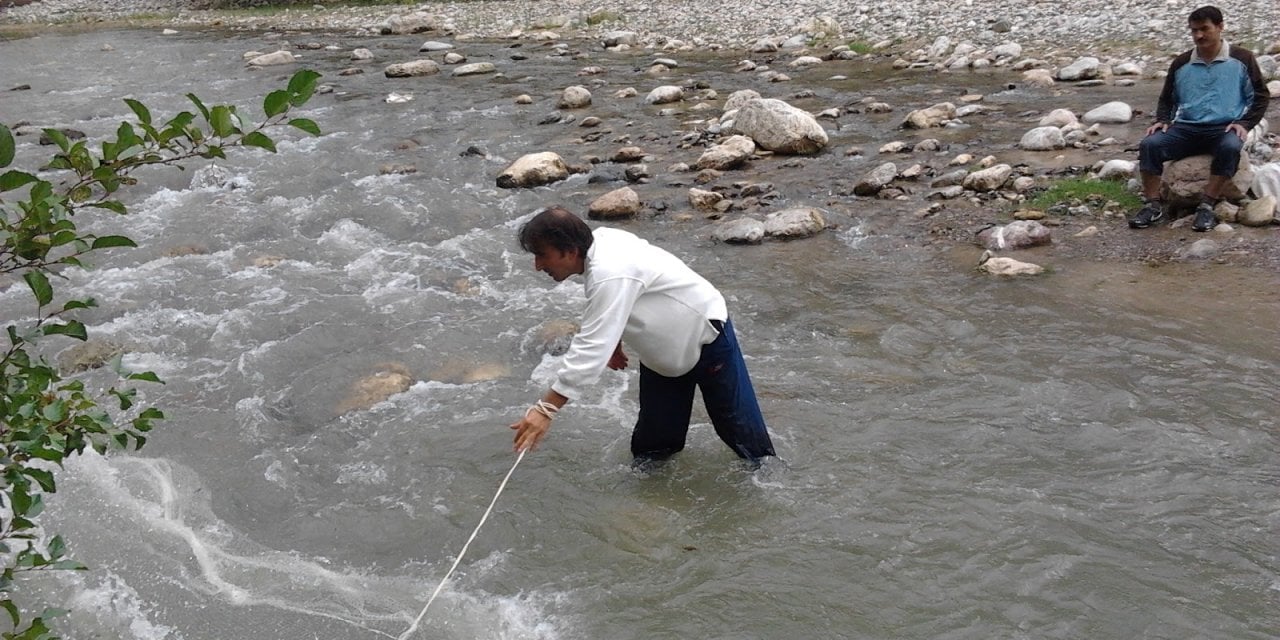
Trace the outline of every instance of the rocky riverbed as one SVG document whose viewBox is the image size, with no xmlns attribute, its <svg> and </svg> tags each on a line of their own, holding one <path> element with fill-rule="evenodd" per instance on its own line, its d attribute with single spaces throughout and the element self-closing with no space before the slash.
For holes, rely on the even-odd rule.
<svg viewBox="0 0 1280 640">
<path fill-rule="evenodd" d="M 199 10 L 210 3 L 197 0 L 26 0 L 7 0 L 18 5 L 0 11 L 0 23 L 50 24 L 120 20 L 142 15 L 184 25 L 217 25 L 263 29 L 377 29 L 388 17 L 417 9 L 438 15 L 456 32 L 485 38 L 554 31 L 558 37 L 596 37 L 610 30 L 624 29 L 637 32 L 645 44 L 750 49 L 763 39 L 832 43 L 854 41 L 885 50 L 901 50 L 931 42 L 942 35 L 985 48 L 1014 40 L 1043 58 L 1057 54 L 1166 52 L 1186 45 L 1185 16 L 1201 1 L 1173 0 L 1155 5 L 1144 0 L 955 0 L 894 0 L 887 2 L 832 3 L 815 0 L 776 2 L 769 0 L 661 0 L 639 4 L 617 0 L 571 0 L 554 4 L 530 0 L 488 0 L 354 7 L 320 3 L 273 11 L 219 12 Z M 1215 3 L 1227 17 L 1228 37 L 1256 49 L 1275 43 L 1280 16 L 1280 4 L 1261 0 L 1222 0 Z"/>
<path fill-rule="evenodd" d="M 1032 230 L 1027 244 L 1052 244 L 1055 259 L 1210 260 L 1246 265 L 1280 265 L 1280 225 L 1232 224 L 1259 195 L 1242 181 L 1236 206 L 1223 206 L 1224 224 L 1210 234 L 1193 234 L 1183 220 L 1145 232 L 1127 230 L 1123 206 L 1103 200 L 1066 201 L 1041 212 L 1025 204 L 1061 178 L 1106 176 L 1131 181 L 1132 161 L 1169 56 L 1189 46 L 1183 18 L 1196 4 L 1170 1 L 1154 16 L 1145 3 L 967 0 L 958 4 L 913 0 L 834 7 L 819 2 L 656 2 L 639 11 L 616 1 L 560 3 L 555 14 L 543 2 L 497 1 L 368 7 L 315 6 L 266 13 L 205 11 L 175 0 L 47 0 L 0 10 L 0 24 L 33 32 L 59 25 L 89 28 L 133 20 L 154 28 L 251 31 L 274 35 L 275 55 L 249 64 L 293 64 L 310 50 L 337 50 L 322 34 L 337 33 L 373 41 L 384 35 L 419 34 L 432 40 L 391 60 L 380 51 L 381 73 L 413 75 L 463 70 L 465 43 L 512 42 L 512 64 L 535 54 L 580 60 L 577 73 L 544 90 L 557 124 L 581 147 L 579 156 L 560 159 L 566 171 L 593 172 L 593 184 L 618 180 L 651 186 L 643 198 L 622 185 L 589 206 L 601 215 L 678 215 L 715 223 L 720 240 L 753 242 L 763 237 L 767 217 L 793 202 L 816 208 L 822 221 L 838 225 L 871 206 L 897 212 L 906 223 L 875 224 L 914 243 L 1007 249 L 1004 230 Z M 764 143 L 768 119 L 753 134 L 733 118 L 738 87 L 688 71 L 709 66 L 772 88 L 763 92 L 811 129 L 812 144 Z M 1228 39 L 1258 51 L 1275 95 L 1280 87 L 1274 25 L 1280 23 L 1280 4 L 1236 0 L 1219 4 L 1227 16 Z M 603 121 L 590 107 L 594 90 L 597 105 L 607 100 L 613 110 L 666 105 L 667 116 L 682 118 L 680 135 L 642 136 L 624 159 L 596 127 Z M 632 56 L 639 91 L 616 88 L 592 58 L 611 55 Z M 752 140 L 743 161 L 720 168 L 695 154 L 724 145 L 741 132 Z M 1259 167 L 1280 160 L 1276 135 L 1261 127 L 1250 142 L 1250 160 Z M 934 84 L 936 99 L 878 90 L 867 82 Z M 394 67 L 432 58 L 406 72 Z M 475 73 L 514 74 L 491 66 Z M 681 67 L 681 59 L 698 58 L 699 65 Z"/>
</svg>

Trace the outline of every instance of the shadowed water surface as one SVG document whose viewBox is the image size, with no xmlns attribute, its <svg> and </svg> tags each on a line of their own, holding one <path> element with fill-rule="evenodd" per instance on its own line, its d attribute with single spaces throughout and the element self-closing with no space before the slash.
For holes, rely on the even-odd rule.
<svg viewBox="0 0 1280 640">
<path fill-rule="evenodd" d="M 722 97 L 743 87 L 781 98 L 811 87 L 801 107 L 844 106 L 872 96 L 903 107 L 893 114 L 841 116 L 837 144 L 880 145 L 907 109 L 976 91 L 1003 114 L 967 128 L 930 133 L 954 146 L 1010 145 L 1032 116 L 1057 106 L 1052 96 L 1005 87 L 1011 74 L 912 75 L 845 63 L 803 73 L 786 90 L 731 70 L 736 59 L 699 57 L 663 80 L 642 75 L 647 56 L 546 57 L 548 48 L 483 42 L 461 45 L 471 61 L 495 60 L 505 77 L 385 79 L 381 64 L 413 58 L 418 39 L 347 40 L 302 35 L 343 49 L 299 52 L 336 87 L 303 110 L 327 132 L 318 139 L 282 134 L 277 155 L 246 150 L 226 162 L 238 188 L 189 188 L 190 172 L 149 170 L 129 196 L 130 217 L 85 221 L 94 232 L 129 232 L 141 248 L 107 254 L 93 271 L 68 273 L 67 292 L 98 297 L 100 307 L 85 315 L 92 335 L 129 344 L 126 365 L 156 370 L 168 383 L 145 391 L 171 417 L 139 455 L 88 456 L 68 466 L 46 516 L 93 572 L 44 578 L 37 595 L 74 611 L 61 625 L 68 638 L 379 638 L 403 632 L 450 565 L 512 462 L 508 425 L 545 387 L 557 361 L 536 349 L 541 322 L 574 317 L 583 300 L 579 283 L 551 284 L 513 242 L 515 228 L 536 208 L 557 201 L 578 210 L 615 185 L 589 184 L 582 175 L 548 188 L 509 192 L 493 186 L 498 171 L 524 153 L 554 149 L 572 160 L 635 143 L 658 155 L 652 183 L 635 187 L 647 202 L 668 202 L 669 213 L 620 224 L 683 257 L 725 292 L 782 460 L 752 474 L 742 470 L 697 410 L 688 450 L 651 476 L 629 470 L 628 431 L 636 409 L 633 372 L 608 372 L 587 396 L 564 411 L 543 448 L 526 458 L 417 638 L 1272 638 L 1280 624 L 1280 475 L 1277 471 L 1280 276 L 1207 262 L 1156 266 L 1063 261 L 1047 278 L 998 281 L 972 272 L 977 249 L 922 247 L 902 215 L 907 206 L 832 196 L 832 176 L 863 172 L 872 161 L 831 152 L 817 159 L 759 161 L 739 179 L 775 182 L 786 204 L 833 204 L 835 228 L 811 240 L 740 248 L 710 243 L 702 220 L 678 222 L 688 178 L 666 174 L 665 165 L 698 157 L 677 142 L 718 110 L 669 114 L 612 92 L 701 78 Z M 140 98 L 158 114 L 187 108 L 185 92 L 250 109 L 293 70 L 245 70 L 240 54 L 279 44 L 255 35 L 102 32 L 0 42 L 0 89 L 30 83 L 32 90 L 0 94 L 0 121 L 76 128 L 102 138 L 129 114 L 120 98 Z M 592 82 L 604 133 L 595 144 L 574 124 L 537 126 L 564 85 Z M 390 366 L 411 373 L 411 387 L 368 410 L 337 411 L 353 380 Z M 362 76 L 336 76 L 353 46 L 369 46 L 379 58 Z M 25 291 L 0 291 L 0 317 L 22 318 Z M 19 162 L 45 157 L 32 136 L 19 137 Z M 378 175 L 385 163 L 416 164 L 412 175 Z M 575 76 L 588 63 L 608 68 L 602 77 Z M 407 105 L 383 102 L 390 91 L 415 95 Z M 473 144 L 489 157 L 460 157 Z M 459 375 L 487 363 L 489 375 Z"/>
</svg>

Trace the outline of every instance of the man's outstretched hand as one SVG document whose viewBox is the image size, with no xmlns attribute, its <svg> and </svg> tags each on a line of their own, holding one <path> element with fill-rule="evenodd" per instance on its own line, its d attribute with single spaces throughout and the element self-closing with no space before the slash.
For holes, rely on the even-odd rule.
<svg viewBox="0 0 1280 640">
<path fill-rule="evenodd" d="M 514 439 L 514 450 L 518 452 L 536 449 L 538 445 L 545 436 L 551 425 L 551 419 L 535 411 L 531 410 L 526 412 L 525 416 L 509 427 L 516 431 Z"/>
</svg>

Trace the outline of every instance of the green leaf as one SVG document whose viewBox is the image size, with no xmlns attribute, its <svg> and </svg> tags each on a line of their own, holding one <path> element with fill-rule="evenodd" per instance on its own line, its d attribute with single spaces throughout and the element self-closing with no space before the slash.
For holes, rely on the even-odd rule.
<svg viewBox="0 0 1280 640">
<path fill-rule="evenodd" d="M 39 494 L 31 495 L 31 503 L 30 505 L 24 514 L 24 517 L 33 519 L 37 517 L 42 513 L 44 508 L 43 497 Z"/>
<path fill-rule="evenodd" d="M 56 493 L 56 485 L 54 479 L 53 473 L 47 470 L 27 467 L 22 470 L 24 474 L 32 478 L 40 485 L 42 490 L 49 493 Z M 60 538 L 55 538 L 55 541 L 60 541 Z M 53 548 L 51 542 L 51 553 Z"/>
<path fill-rule="evenodd" d="M 87 332 L 85 327 L 81 322 L 74 320 L 69 320 L 64 323 L 58 324 L 45 325 L 42 329 L 43 335 L 64 335 L 78 339 L 83 341 L 87 339 Z"/>
<path fill-rule="evenodd" d="M 107 209 L 122 215 L 127 214 L 127 209 L 121 202 L 117 201 L 101 201 L 103 202 L 89 203 L 84 206 Z"/>
<path fill-rule="evenodd" d="M 289 121 L 288 124 L 296 128 L 316 136 L 321 135 L 321 130 L 315 122 L 309 119 L 297 118 Z"/>
<path fill-rule="evenodd" d="M 68 196 L 71 200 L 73 202 L 78 204 L 90 199 L 93 195 L 92 187 L 86 185 L 80 185 L 71 190 Z"/>
<path fill-rule="evenodd" d="M 125 236 L 115 235 L 110 236 L 100 236 L 93 239 L 91 247 L 94 250 L 115 247 L 137 247 L 136 243 L 131 239 Z"/>
<path fill-rule="evenodd" d="M 287 111 L 289 107 L 291 94 L 287 91 L 281 90 L 277 90 L 268 94 L 264 100 L 263 105 L 264 112 L 268 118 L 278 115 Z"/>
<path fill-rule="evenodd" d="M 235 126 L 232 117 L 233 112 L 231 107 L 224 105 L 220 105 L 213 108 L 210 115 L 209 122 L 214 134 L 219 137 L 225 138 L 239 132 Z"/>
<path fill-rule="evenodd" d="M 288 90 L 293 96 L 290 101 L 295 106 L 300 106 L 309 100 L 315 89 L 316 82 L 322 75 L 312 70 L 301 70 L 293 75 L 288 84 Z"/>
<path fill-rule="evenodd" d="M 241 143 L 246 146 L 259 147 L 275 153 L 277 150 L 272 139 L 261 132 L 255 131 L 247 134 L 242 138 Z"/>
<path fill-rule="evenodd" d="M 67 311 L 75 309 L 93 308 L 97 306 L 96 301 L 92 298 L 87 298 L 85 299 L 73 299 L 69 300 L 64 304 L 63 311 Z"/>
<path fill-rule="evenodd" d="M 67 152 L 70 148 L 70 144 L 65 134 L 56 129 L 46 128 L 42 130 L 44 134 L 58 146 L 63 152 Z"/>
<path fill-rule="evenodd" d="M 44 419 L 52 423 L 61 423 L 66 417 L 66 404 L 62 401 L 54 401 L 44 407 L 41 413 Z"/>
<path fill-rule="evenodd" d="M 210 111 L 196 95 L 192 93 L 188 93 L 186 96 L 197 108 L 206 120 L 210 120 Z M 171 122 L 175 122 L 184 115 L 191 115 L 184 112 L 174 118 Z M 186 122 L 190 122 L 190 118 L 186 118 Z"/>
<path fill-rule="evenodd" d="M 153 372 L 148 371 L 146 372 L 133 373 L 126 378 L 130 380 L 139 380 L 164 384 L 163 381 Z"/>
<path fill-rule="evenodd" d="M 140 101 L 125 98 L 124 101 L 136 115 L 141 123 L 146 124 L 150 124 L 152 120 L 149 110 Z"/>
<path fill-rule="evenodd" d="M 36 297 L 38 305 L 42 307 L 52 301 L 53 295 L 53 289 L 44 273 L 40 271 L 29 271 L 22 276 Z"/>
<path fill-rule="evenodd" d="M 32 182 L 38 181 L 37 177 L 28 173 L 16 170 L 11 170 L 0 175 L 0 192 L 14 190 Z M 0 163 L 0 166 L 4 166 L 8 163 Z M 3 144 L 1 140 L 0 144 Z"/>
<path fill-rule="evenodd" d="M 5 599 L 0 601 L 0 608 L 3 608 L 9 615 L 13 625 L 16 629 L 22 620 L 17 606 L 9 599 Z"/>
<path fill-rule="evenodd" d="M 12 162 L 15 154 L 16 146 L 11 132 L 8 127 L 0 123 L 0 167 L 4 167 L 9 166 Z"/>
</svg>

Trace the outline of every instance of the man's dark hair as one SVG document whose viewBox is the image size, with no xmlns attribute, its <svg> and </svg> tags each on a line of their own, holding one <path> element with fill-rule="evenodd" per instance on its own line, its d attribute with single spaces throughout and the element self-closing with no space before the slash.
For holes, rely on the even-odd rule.
<svg viewBox="0 0 1280 640">
<path fill-rule="evenodd" d="M 1188 22 L 1191 23 L 1207 21 L 1211 21 L 1214 25 L 1221 26 L 1223 23 L 1223 16 L 1221 11 L 1216 7 L 1207 5 L 1198 8 L 1191 12 L 1188 18 Z"/>
<path fill-rule="evenodd" d="M 593 242 L 592 232 L 589 226 L 575 214 L 560 206 L 552 206 L 541 211 L 523 225 L 519 231 L 519 243 L 524 251 L 535 254 L 548 246 L 563 252 L 577 251 L 579 256 L 585 258 Z"/>
</svg>

